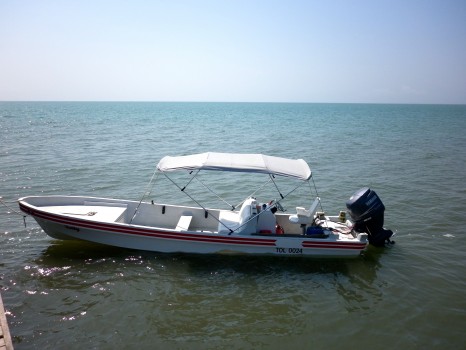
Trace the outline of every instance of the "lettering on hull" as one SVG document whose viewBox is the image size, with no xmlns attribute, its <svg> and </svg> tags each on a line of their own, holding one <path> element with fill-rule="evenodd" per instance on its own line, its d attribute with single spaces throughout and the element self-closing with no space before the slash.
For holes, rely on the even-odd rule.
<svg viewBox="0 0 466 350">
<path fill-rule="evenodd" d="M 77 227 L 66 225 L 65 225 L 65 228 L 70 230 L 74 230 L 74 231 L 78 232 L 81 230 Z"/>
<path fill-rule="evenodd" d="M 276 249 L 276 253 L 281 254 L 301 254 L 303 253 L 302 248 L 283 248 L 277 247 Z"/>
</svg>

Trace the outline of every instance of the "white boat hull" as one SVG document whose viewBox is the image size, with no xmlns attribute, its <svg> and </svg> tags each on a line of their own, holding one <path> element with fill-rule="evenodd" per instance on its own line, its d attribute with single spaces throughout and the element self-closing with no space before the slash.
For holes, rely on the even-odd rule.
<svg viewBox="0 0 466 350">
<path fill-rule="evenodd" d="M 284 228 L 286 233 L 294 230 L 294 234 L 251 234 L 219 233 L 212 229 L 212 217 L 218 221 L 219 210 L 209 210 L 210 218 L 197 208 L 146 203 L 138 210 L 144 214 L 140 217 L 132 217 L 138 202 L 89 197 L 51 196 L 27 197 L 19 199 L 19 206 L 22 211 L 32 216 L 49 236 L 58 239 L 74 239 L 133 249 L 169 253 L 228 254 L 250 254 L 288 256 L 341 257 L 357 257 L 366 249 L 367 243 L 365 235 L 354 236 L 329 230 L 324 237 L 315 238 L 299 233 L 300 228 L 290 225 Z M 185 212 L 193 216 L 193 227 L 189 229 L 178 229 L 172 218 L 182 216 Z M 152 217 L 160 218 L 157 224 L 149 222 Z M 206 226 L 201 225 L 205 220 Z"/>
</svg>

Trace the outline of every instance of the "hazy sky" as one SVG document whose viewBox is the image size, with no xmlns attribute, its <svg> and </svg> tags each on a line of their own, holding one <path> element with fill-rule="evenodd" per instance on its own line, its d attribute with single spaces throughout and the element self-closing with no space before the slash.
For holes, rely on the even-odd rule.
<svg viewBox="0 0 466 350">
<path fill-rule="evenodd" d="M 19 100 L 194 101 L 324 102 L 413 103 L 466 103 L 466 0 L 366 0 L 278 1 L 232 0 L 100 1 L 0 0 L 0 100 Z"/>
</svg>

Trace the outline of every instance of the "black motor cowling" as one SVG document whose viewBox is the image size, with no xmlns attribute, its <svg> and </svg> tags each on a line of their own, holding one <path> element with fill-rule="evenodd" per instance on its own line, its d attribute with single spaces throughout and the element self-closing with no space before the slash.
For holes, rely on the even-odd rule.
<svg viewBox="0 0 466 350">
<path fill-rule="evenodd" d="M 350 215 L 354 222 L 354 230 L 358 232 L 364 232 L 368 233 L 368 237 L 369 243 L 375 246 L 384 246 L 386 242 L 390 242 L 390 238 L 394 233 L 390 230 L 386 230 L 383 228 L 384 220 L 384 213 L 385 207 L 380 199 L 374 191 L 368 188 L 362 188 L 353 194 L 347 202 L 346 206 Z"/>
</svg>

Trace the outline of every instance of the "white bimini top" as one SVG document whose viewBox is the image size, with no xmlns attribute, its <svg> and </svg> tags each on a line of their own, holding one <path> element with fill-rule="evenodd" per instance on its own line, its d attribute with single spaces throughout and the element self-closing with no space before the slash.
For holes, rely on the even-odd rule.
<svg viewBox="0 0 466 350">
<path fill-rule="evenodd" d="M 306 162 L 302 159 L 290 159 L 260 154 L 247 154 L 225 153 L 207 152 L 203 153 L 183 156 L 166 156 L 160 160 L 157 166 L 157 170 L 164 172 L 168 172 L 182 170 L 210 170 L 221 171 L 262 173 L 295 178 L 302 180 L 308 180 L 311 176 L 311 170 Z"/>
</svg>

